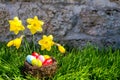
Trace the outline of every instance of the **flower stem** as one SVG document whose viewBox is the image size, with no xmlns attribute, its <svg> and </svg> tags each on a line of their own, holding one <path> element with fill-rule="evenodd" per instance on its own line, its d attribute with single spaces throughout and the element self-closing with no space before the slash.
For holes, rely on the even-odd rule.
<svg viewBox="0 0 120 80">
<path fill-rule="evenodd" d="M 35 51 L 35 47 L 34 38 L 35 38 L 33 33 L 32 44 L 33 42 L 33 51 Z"/>
<path fill-rule="evenodd" d="M 55 43 L 54 41 L 54 45 L 59 46 L 61 45 L 59 43 Z"/>
</svg>

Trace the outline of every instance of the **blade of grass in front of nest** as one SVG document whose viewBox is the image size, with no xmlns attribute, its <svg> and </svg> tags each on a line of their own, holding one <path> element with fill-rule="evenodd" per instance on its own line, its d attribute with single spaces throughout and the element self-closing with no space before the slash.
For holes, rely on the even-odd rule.
<svg viewBox="0 0 120 80">
<path fill-rule="evenodd" d="M 2 76 L 3 80 L 12 80 L 8 75 L 3 73 Z"/>
<path fill-rule="evenodd" d="M 5 80 L 1 77 L 3 76 L 0 76 L 0 80 Z"/>
<path fill-rule="evenodd" d="M 70 80 L 68 79 L 73 80 L 79 80 L 84 79 L 84 80 L 89 76 L 86 70 L 84 73 L 84 70 L 80 71 L 82 70 L 78 70 L 78 71 L 65 74 L 66 75 L 62 75 L 57 78 L 57 80 Z M 83 71 L 83 72 L 82 73 L 82 71 Z"/>
<path fill-rule="evenodd" d="M 18 75 L 14 75 L 12 79 L 13 80 L 27 80 L 21 77 L 23 76 Z"/>
</svg>

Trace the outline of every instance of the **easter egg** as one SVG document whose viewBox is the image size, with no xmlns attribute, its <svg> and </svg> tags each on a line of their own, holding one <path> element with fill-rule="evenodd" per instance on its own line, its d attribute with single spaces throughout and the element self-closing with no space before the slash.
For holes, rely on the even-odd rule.
<svg viewBox="0 0 120 80">
<path fill-rule="evenodd" d="M 31 63 L 33 66 L 37 66 L 37 62 L 38 63 L 36 58 L 32 60 Z"/>
<path fill-rule="evenodd" d="M 36 66 L 41 67 L 42 66 L 42 62 L 38 59 L 33 59 L 31 62 L 33 66 Z"/>
<path fill-rule="evenodd" d="M 47 59 L 52 58 L 48 55 L 44 55 L 44 58 Z"/>
<path fill-rule="evenodd" d="M 34 58 L 35 60 L 35 57 L 31 55 L 27 55 L 26 60 L 27 62 L 31 64 L 31 62 Z"/>
<path fill-rule="evenodd" d="M 37 60 L 38 62 L 37 66 L 40 67 L 42 66 L 42 60 L 41 62 L 38 58 Z"/>
<path fill-rule="evenodd" d="M 49 59 L 46 59 L 43 63 L 44 67 L 45 66 L 49 65 L 53 63 L 53 61 L 50 57 Z"/>
<path fill-rule="evenodd" d="M 45 60 L 45 59 L 43 55 L 41 55 L 37 58 L 41 61 L 44 62 Z"/>
<path fill-rule="evenodd" d="M 36 57 L 37 59 L 39 56 L 40 55 L 36 52 L 32 52 L 32 56 Z"/>
</svg>

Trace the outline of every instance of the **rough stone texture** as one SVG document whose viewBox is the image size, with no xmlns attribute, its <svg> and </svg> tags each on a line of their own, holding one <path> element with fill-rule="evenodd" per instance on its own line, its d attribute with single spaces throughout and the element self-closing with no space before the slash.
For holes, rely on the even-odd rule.
<svg viewBox="0 0 120 80">
<path fill-rule="evenodd" d="M 73 46 L 78 46 L 80 47 L 86 45 L 87 42 L 100 46 L 111 46 L 115 47 L 120 48 L 120 1 L 118 0 L 65 0 L 67 1 L 61 0 L 36 0 L 38 1 L 30 0 L 10 0 L 6 2 L 5 0 L 1 0 L 0 9 L 0 29 L 0 40 L 3 41 L 7 41 L 11 39 L 11 34 L 13 37 L 13 34 L 8 31 L 9 28 L 8 19 L 13 19 L 14 16 L 18 16 L 21 20 L 22 19 L 24 25 L 26 26 L 26 19 L 30 17 L 34 17 L 35 15 L 39 17 L 39 19 L 43 20 L 45 23 L 45 25 L 43 27 L 44 29 L 42 33 L 39 33 L 35 35 L 36 41 L 41 38 L 41 35 L 46 34 L 50 34 L 54 35 L 55 39 L 65 43 L 67 43 Z M 28 38 L 32 37 L 28 30 L 27 29 L 26 34 Z"/>
</svg>

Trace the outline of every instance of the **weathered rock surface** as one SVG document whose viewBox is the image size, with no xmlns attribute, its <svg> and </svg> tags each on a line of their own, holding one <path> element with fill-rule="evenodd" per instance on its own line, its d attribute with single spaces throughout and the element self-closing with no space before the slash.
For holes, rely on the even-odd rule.
<svg viewBox="0 0 120 80">
<path fill-rule="evenodd" d="M 45 34 L 49 35 L 50 34 L 54 35 L 55 39 L 65 43 L 67 43 L 73 46 L 78 46 L 80 47 L 86 45 L 87 42 L 100 46 L 112 46 L 118 48 L 120 48 L 120 1 L 118 0 L 65 0 L 67 1 L 61 0 L 40 0 L 36 1 L 26 0 L 13 0 L 9 1 L 1 0 L 0 7 L 0 41 L 6 41 L 10 40 L 13 36 L 14 35 L 10 32 L 9 31 L 9 25 L 8 21 L 9 19 L 13 19 L 13 17 L 17 16 L 22 20 L 24 25 L 26 26 L 26 19 L 30 17 L 34 17 L 35 15 L 39 17 L 39 19 L 43 20 L 45 23 L 45 25 L 43 27 L 44 29 L 42 33 L 38 33 L 35 35 L 36 41 L 41 38 L 41 35 Z M 29 37 L 28 38 L 32 37 L 28 29 L 25 34 Z"/>
</svg>

